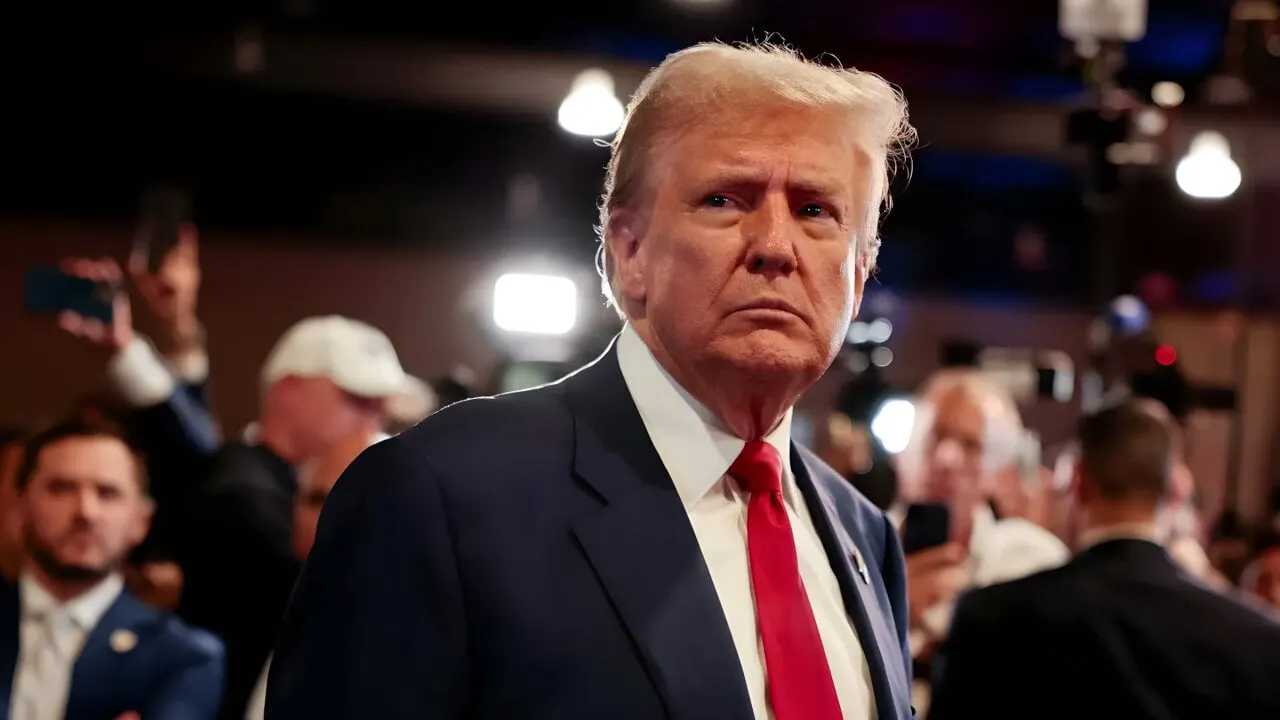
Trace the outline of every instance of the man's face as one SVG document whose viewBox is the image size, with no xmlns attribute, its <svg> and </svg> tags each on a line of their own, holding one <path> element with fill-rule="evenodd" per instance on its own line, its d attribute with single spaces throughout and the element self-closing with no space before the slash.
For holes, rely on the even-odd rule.
<svg viewBox="0 0 1280 720">
<path fill-rule="evenodd" d="M 297 449 L 303 456 L 300 460 L 313 457 L 325 452 L 334 444 L 364 424 L 378 401 L 353 397 L 327 378 L 313 377 L 287 377 L 277 383 L 274 390 L 293 428 Z"/>
<path fill-rule="evenodd" d="M 835 357 L 861 296 L 867 268 L 856 261 L 854 238 L 867 214 L 870 165 L 855 143 L 855 130 L 831 115 L 783 104 L 749 113 L 727 113 L 673 135 L 656 153 L 647 175 L 648 197 L 636 211 L 616 211 L 607 233 L 614 264 L 613 285 L 642 335 L 659 352 L 683 362 L 726 366 L 749 372 L 820 375 Z"/>
<path fill-rule="evenodd" d="M 138 484 L 136 460 L 124 444 L 114 438 L 98 437 L 74 437 L 56 441 L 41 450 L 35 470 L 22 496 L 28 552 L 43 570 L 56 579 L 85 580 L 103 576 L 118 569 L 127 553 L 144 539 L 149 527 L 151 506 Z"/>
<path fill-rule="evenodd" d="M 927 501 L 946 502 L 954 508 L 970 506 L 979 499 L 981 494 L 982 464 L 985 448 L 986 420 L 982 407 L 967 393 L 960 390 L 951 390 L 939 396 L 934 402 L 934 416 L 925 447 L 924 491 Z"/>
</svg>

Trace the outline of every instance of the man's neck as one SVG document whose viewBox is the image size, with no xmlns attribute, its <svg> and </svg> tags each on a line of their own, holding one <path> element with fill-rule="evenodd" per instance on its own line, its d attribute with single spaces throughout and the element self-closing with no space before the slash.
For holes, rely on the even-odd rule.
<svg viewBox="0 0 1280 720">
<path fill-rule="evenodd" d="M 652 338 L 652 329 L 636 327 L 636 331 L 660 366 L 691 396 L 713 414 L 736 436 L 745 440 L 757 440 L 764 437 L 778 426 L 800 396 L 812 383 L 791 376 L 763 377 L 758 374 L 744 373 L 726 362 L 714 368 L 694 368 L 688 363 L 677 363 L 656 338 Z"/>
<path fill-rule="evenodd" d="M 1082 548 L 1110 539 L 1133 538 L 1155 541 L 1157 537 L 1156 509 L 1146 504 L 1137 505 L 1125 503 L 1094 503 L 1083 508 L 1082 520 L 1078 533 L 1078 545 Z"/>
</svg>

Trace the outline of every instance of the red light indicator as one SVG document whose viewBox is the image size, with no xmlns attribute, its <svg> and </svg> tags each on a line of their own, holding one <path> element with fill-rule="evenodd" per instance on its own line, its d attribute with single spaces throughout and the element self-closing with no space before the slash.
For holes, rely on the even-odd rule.
<svg viewBox="0 0 1280 720">
<path fill-rule="evenodd" d="M 1171 366 L 1177 361 L 1177 351 L 1172 345 L 1160 345 L 1155 352 L 1155 359 L 1158 364 L 1162 366 Z"/>
</svg>

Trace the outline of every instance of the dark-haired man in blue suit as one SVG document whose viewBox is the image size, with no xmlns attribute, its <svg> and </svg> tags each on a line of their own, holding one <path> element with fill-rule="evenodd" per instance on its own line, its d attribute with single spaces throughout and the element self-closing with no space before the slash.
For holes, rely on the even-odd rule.
<svg viewBox="0 0 1280 720">
<path fill-rule="evenodd" d="M 18 583 L 0 588 L 0 702 L 0 718 L 16 720 L 111 720 L 119 719 L 210 720 L 216 716 L 223 683 L 223 653 L 220 641 L 142 603 L 124 589 L 120 570 L 126 554 L 146 536 L 151 511 L 141 459 L 132 452 L 116 427 L 78 420 L 55 426 L 29 440 L 17 477 L 28 559 Z"/>
<path fill-rule="evenodd" d="M 875 256 L 878 209 L 886 194 L 886 154 L 906 129 L 902 99 L 879 77 L 816 65 L 778 48 L 710 44 L 669 57 L 641 87 L 614 147 L 603 217 L 606 279 L 628 326 L 604 357 L 558 385 L 458 404 L 366 452 L 340 479 L 325 505 L 316 541 L 280 635 L 267 690 L 267 720 L 551 719 L 562 720 L 835 720 L 902 719 L 911 716 L 904 565 L 895 530 L 883 514 L 822 462 L 790 441 L 792 406 L 829 366 L 842 344 Z"/>
</svg>

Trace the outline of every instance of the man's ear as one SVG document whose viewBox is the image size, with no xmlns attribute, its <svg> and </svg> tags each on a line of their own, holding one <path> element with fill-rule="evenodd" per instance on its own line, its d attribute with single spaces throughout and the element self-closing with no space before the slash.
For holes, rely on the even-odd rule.
<svg viewBox="0 0 1280 720">
<path fill-rule="evenodd" d="M 141 545 L 150 531 L 155 511 L 155 503 L 149 496 L 145 496 L 140 499 L 141 506 L 129 530 L 129 541 L 131 549 Z"/>
<path fill-rule="evenodd" d="M 641 242 L 642 230 L 639 226 L 640 217 L 629 209 L 616 209 L 610 214 L 604 235 L 610 267 L 605 268 L 610 274 L 610 286 L 615 296 L 619 301 L 625 300 L 642 303 L 645 297 L 644 269 L 645 263 L 645 252 Z"/>
<path fill-rule="evenodd" d="M 866 281 L 873 269 L 868 253 L 861 251 L 860 243 L 852 243 L 850 251 L 851 255 L 850 264 L 852 270 L 850 280 L 852 295 L 852 312 L 851 321 L 857 317 L 864 294 Z"/>
<path fill-rule="evenodd" d="M 1084 475 L 1081 463 L 1076 461 L 1074 470 L 1071 481 L 1071 493 L 1077 502 L 1082 503 L 1087 502 L 1091 500 L 1092 490 Z"/>
</svg>

